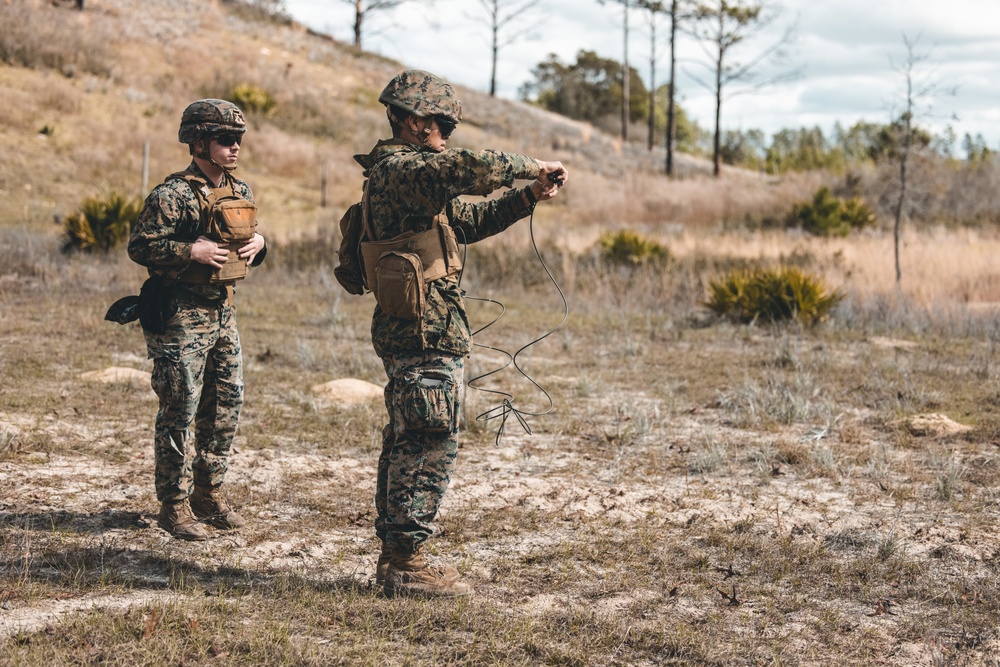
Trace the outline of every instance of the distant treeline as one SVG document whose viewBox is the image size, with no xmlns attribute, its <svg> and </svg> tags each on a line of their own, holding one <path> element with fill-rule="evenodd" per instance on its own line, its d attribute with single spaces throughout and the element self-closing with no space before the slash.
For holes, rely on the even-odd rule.
<svg viewBox="0 0 1000 667">
<path fill-rule="evenodd" d="M 895 158 L 899 149 L 901 118 L 890 124 L 859 122 L 847 129 L 837 123 L 829 137 L 818 127 L 786 128 L 768 137 L 759 129 L 722 131 L 719 156 L 725 164 L 776 173 L 825 169 L 838 171 L 863 163 L 873 163 Z M 532 70 L 533 79 L 521 87 L 520 96 L 523 100 L 568 117 L 588 122 L 611 133 L 616 132 L 622 100 L 622 65 L 616 60 L 601 57 L 592 51 L 581 50 L 573 64 L 563 64 L 554 53 Z M 927 156 L 978 163 L 995 161 L 998 155 L 988 147 L 982 135 L 965 135 L 960 140 L 950 128 L 941 136 L 918 127 L 915 131 L 913 149 Z M 675 138 L 677 151 L 704 157 L 712 156 L 713 131 L 702 127 L 677 106 Z M 648 125 L 651 104 L 649 92 L 638 72 L 630 66 L 629 121 L 640 127 Z M 652 126 L 657 136 L 662 136 L 666 129 L 668 83 L 656 89 Z"/>
</svg>

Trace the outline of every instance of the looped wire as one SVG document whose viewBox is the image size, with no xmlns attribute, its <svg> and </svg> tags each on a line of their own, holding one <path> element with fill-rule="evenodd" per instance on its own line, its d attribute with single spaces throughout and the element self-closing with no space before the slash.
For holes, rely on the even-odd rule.
<svg viewBox="0 0 1000 667">
<path fill-rule="evenodd" d="M 502 397 L 501 403 L 477 415 L 476 420 L 485 423 L 496 419 L 500 420 L 494 443 L 499 446 L 505 430 L 508 418 L 513 415 L 527 435 L 533 434 L 527 418 L 543 416 L 553 411 L 554 405 L 551 395 L 522 368 L 518 362 L 518 357 L 527 349 L 543 340 L 562 328 L 568 318 L 569 310 L 567 298 L 543 259 L 535 238 L 533 214 L 533 209 L 529 221 L 529 230 L 532 246 L 541 266 L 558 293 L 563 305 L 562 319 L 554 328 L 524 345 L 512 354 L 500 348 L 473 342 L 474 346 L 493 351 L 506 357 L 506 361 L 496 368 L 479 375 L 467 382 L 468 386 L 476 390 Z M 548 405 L 542 410 L 534 412 L 519 409 L 514 405 L 515 397 L 508 392 L 477 386 L 478 382 L 503 371 L 511 365 L 545 397 Z M 468 296 L 468 299 L 496 304 L 500 309 L 499 314 L 492 320 L 472 333 L 474 337 L 500 320 L 506 311 L 504 304 L 494 299 Z M 463 237 L 464 255 L 468 248 Z M 466 259 L 463 255 L 463 267 Z"/>
</svg>

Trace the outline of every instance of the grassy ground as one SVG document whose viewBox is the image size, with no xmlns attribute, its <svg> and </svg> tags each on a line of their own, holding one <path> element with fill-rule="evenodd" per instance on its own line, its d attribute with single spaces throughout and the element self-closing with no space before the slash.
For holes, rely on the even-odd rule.
<svg viewBox="0 0 1000 667">
<path fill-rule="evenodd" d="M 6 664 L 496 664 L 626 665 L 681 664 L 996 665 L 998 649 L 998 396 L 995 321 L 983 313 L 934 319 L 927 309 L 886 299 L 847 300 L 831 323 L 817 329 L 740 327 L 708 322 L 689 292 L 675 288 L 699 270 L 680 257 L 662 276 L 603 274 L 575 280 L 567 326 L 523 355 L 521 365 L 553 395 L 555 411 L 530 420 L 530 437 L 511 418 L 498 445 L 496 424 L 475 421 L 496 399 L 470 390 L 458 471 L 431 544 L 433 555 L 457 565 L 477 592 L 459 603 L 384 599 L 369 583 L 376 554 L 371 499 L 383 408 L 378 403 L 345 409 L 322 401 L 310 387 L 342 376 L 382 382 L 382 369 L 367 340 L 369 301 L 345 297 L 322 266 L 300 273 L 273 267 L 253 274 L 238 293 L 248 395 L 227 489 L 250 526 L 236 534 L 217 532 L 206 544 L 177 542 L 155 527 L 150 444 L 155 402 L 147 385 L 86 382 L 80 374 L 113 366 L 149 371 L 139 330 L 102 321 L 106 306 L 142 280 L 126 260 L 59 256 L 53 242 L 29 233 L 5 232 L 0 321 L 0 499 L 0 654 Z M 468 290 L 501 294 L 509 313 L 479 341 L 514 349 L 558 323 L 561 307 L 550 286 L 469 271 Z M 495 386 L 514 390 L 517 407 L 530 412 L 545 407 L 545 399 L 508 373 Z M 485 372 L 496 355 L 478 350 L 469 371 Z M 488 305 L 472 304 L 473 318 L 486 322 Z M 496 244 L 497 258 L 518 252 Z"/>
</svg>

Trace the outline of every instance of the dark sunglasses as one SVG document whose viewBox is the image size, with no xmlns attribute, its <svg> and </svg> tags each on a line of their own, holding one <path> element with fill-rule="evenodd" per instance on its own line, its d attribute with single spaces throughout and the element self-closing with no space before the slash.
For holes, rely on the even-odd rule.
<svg viewBox="0 0 1000 667">
<path fill-rule="evenodd" d="M 236 144 L 240 144 L 242 139 L 242 134 L 238 133 L 226 133 L 213 137 L 220 146 L 226 147 L 230 147 Z"/>
<path fill-rule="evenodd" d="M 442 138 L 448 139 L 455 130 L 458 124 L 444 117 L 436 116 L 433 118 L 438 126 Z"/>
</svg>

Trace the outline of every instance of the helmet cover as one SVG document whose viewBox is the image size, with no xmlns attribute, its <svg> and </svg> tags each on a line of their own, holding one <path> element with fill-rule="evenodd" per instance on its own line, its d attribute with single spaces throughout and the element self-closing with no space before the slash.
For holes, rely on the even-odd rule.
<svg viewBox="0 0 1000 667">
<path fill-rule="evenodd" d="M 422 70 L 405 70 L 393 78 L 383 90 L 379 97 L 379 103 L 405 110 L 419 117 L 440 116 L 456 123 L 460 122 L 462 115 L 461 105 L 452 86 L 436 75 Z"/>
<path fill-rule="evenodd" d="M 178 141 L 185 144 L 193 144 L 196 140 L 229 132 L 237 132 L 243 134 L 246 130 L 246 123 L 242 111 L 233 103 L 225 100 L 217 99 L 203 99 L 191 103 L 183 112 L 178 134 Z"/>
</svg>

